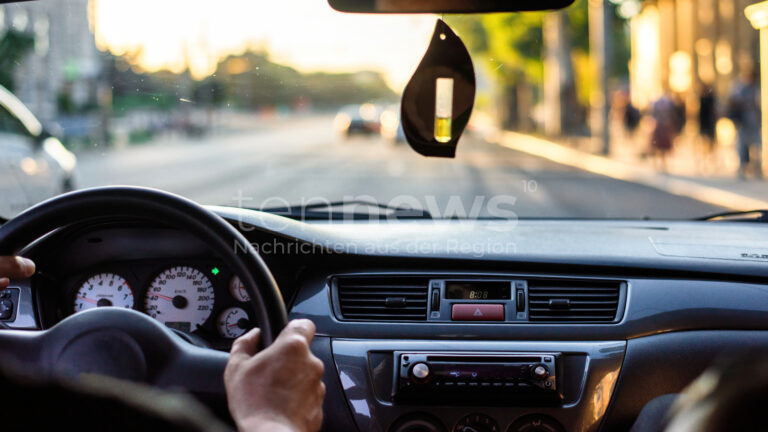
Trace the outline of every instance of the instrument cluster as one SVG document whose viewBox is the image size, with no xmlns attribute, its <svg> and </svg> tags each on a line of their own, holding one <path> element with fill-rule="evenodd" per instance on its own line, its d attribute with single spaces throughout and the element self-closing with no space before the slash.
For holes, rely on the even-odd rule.
<svg viewBox="0 0 768 432">
<path fill-rule="evenodd" d="M 134 309 L 149 315 L 168 327 L 184 333 L 199 336 L 217 348 L 225 348 L 235 339 L 254 326 L 250 297 L 238 277 L 221 264 L 207 260 L 190 260 L 159 265 L 154 261 L 135 261 L 103 265 L 88 270 L 70 278 L 67 282 L 67 287 L 59 303 L 59 315 L 63 317 L 96 307 L 116 307 Z"/>
</svg>

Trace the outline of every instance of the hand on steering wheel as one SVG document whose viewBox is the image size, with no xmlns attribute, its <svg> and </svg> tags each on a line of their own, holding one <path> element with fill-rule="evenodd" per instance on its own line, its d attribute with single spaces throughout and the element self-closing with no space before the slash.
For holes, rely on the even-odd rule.
<svg viewBox="0 0 768 432">
<path fill-rule="evenodd" d="M 295 320 L 290 322 L 270 347 L 257 353 L 260 330 L 254 329 L 242 336 L 234 342 L 224 376 L 230 411 L 240 432 L 313 432 L 320 429 L 323 417 L 322 404 L 325 394 L 325 386 L 322 380 L 324 364 L 310 352 L 309 345 L 315 333 L 315 326 L 310 320 Z"/>
<path fill-rule="evenodd" d="M 22 257 L 6 256 L 0 256 L 0 290 L 7 288 L 10 282 L 10 278 L 17 278 L 21 279 L 31 277 L 35 271 L 35 264 L 30 260 Z"/>
</svg>

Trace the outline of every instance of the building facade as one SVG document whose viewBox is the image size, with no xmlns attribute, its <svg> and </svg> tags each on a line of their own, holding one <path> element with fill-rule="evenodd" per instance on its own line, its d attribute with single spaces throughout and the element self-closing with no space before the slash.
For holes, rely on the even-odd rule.
<svg viewBox="0 0 768 432">
<path fill-rule="evenodd" d="M 748 73 L 759 65 L 759 36 L 745 17 L 744 9 L 755 0 L 645 0 L 641 12 L 631 19 L 632 47 L 632 59 L 630 63 L 630 79 L 633 101 L 639 108 L 646 108 L 664 93 L 678 95 L 685 101 L 690 113 L 698 107 L 698 94 L 704 86 L 712 86 L 719 101 L 727 100 L 732 87 L 742 74 Z"/>
<path fill-rule="evenodd" d="M 0 35 L 11 29 L 32 35 L 35 42 L 33 51 L 26 56 L 14 71 L 16 87 L 13 92 L 45 123 L 54 121 L 64 114 L 68 106 L 82 108 L 96 104 L 97 86 L 102 65 L 101 55 L 96 47 L 89 17 L 89 0 L 48 0 L 0 5 Z"/>
</svg>

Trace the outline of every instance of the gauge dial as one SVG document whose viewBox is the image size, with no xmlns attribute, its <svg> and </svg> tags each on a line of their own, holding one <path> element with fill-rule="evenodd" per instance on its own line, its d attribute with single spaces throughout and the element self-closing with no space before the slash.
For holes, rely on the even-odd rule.
<svg viewBox="0 0 768 432">
<path fill-rule="evenodd" d="M 125 279 L 117 274 L 109 273 L 101 273 L 92 276 L 83 283 L 78 290 L 74 302 L 74 312 L 78 312 L 97 307 L 106 307 L 111 306 L 127 308 L 133 308 L 134 302 L 133 294 L 129 285 Z"/>
<path fill-rule="evenodd" d="M 194 331 L 208 319 L 214 306 L 214 289 L 209 279 L 201 272 L 194 268 L 186 266 L 178 266 L 166 270 L 159 274 L 152 282 L 146 294 L 145 301 L 145 312 L 167 326 L 186 332 Z"/>
<path fill-rule="evenodd" d="M 226 338 L 234 339 L 244 334 L 249 327 L 249 321 L 248 316 L 245 310 L 239 307 L 230 307 L 222 312 L 217 319 L 217 327 L 221 335 Z"/>
<path fill-rule="evenodd" d="M 241 281 L 239 277 L 235 274 L 230 281 L 229 288 L 231 295 L 238 301 L 242 302 L 246 302 L 250 301 L 250 296 Z"/>
</svg>

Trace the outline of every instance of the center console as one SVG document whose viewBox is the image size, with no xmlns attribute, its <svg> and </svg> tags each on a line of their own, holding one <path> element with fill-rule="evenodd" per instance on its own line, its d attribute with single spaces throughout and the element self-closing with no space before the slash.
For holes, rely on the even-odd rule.
<svg viewBox="0 0 768 432">
<path fill-rule="evenodd" d="M 332 348 L 337 370 L 352 413 L 359 430 L 389 432 L 527 432 L 596 431 L 606 411 L 623 358 L 626 343 L 622 341 L 611 342 L 465 341 L 459 340 L 447 341 L 333 339 Z"/>
<path fill-rule="evenodd" d="M 607 410 L 625 353 L 626 340 L 594 340 L 592 329 L 613 327 L 622 320 L 628 288 L 626 280 L 549 277 L 523 275 L 439 274 L 348 274 L 326 279 L 328 291 L 316 293 L 317 302 L 331 302 L 336 326 L 345 330 L 346 338 L 330 337 L 333 360 L 351 413 L 358 430 L 388 432 L 523 432 L 597 431 Z M 583 329 L 589 340 L 575 339 L 570 329 Z"/>
</svg>

